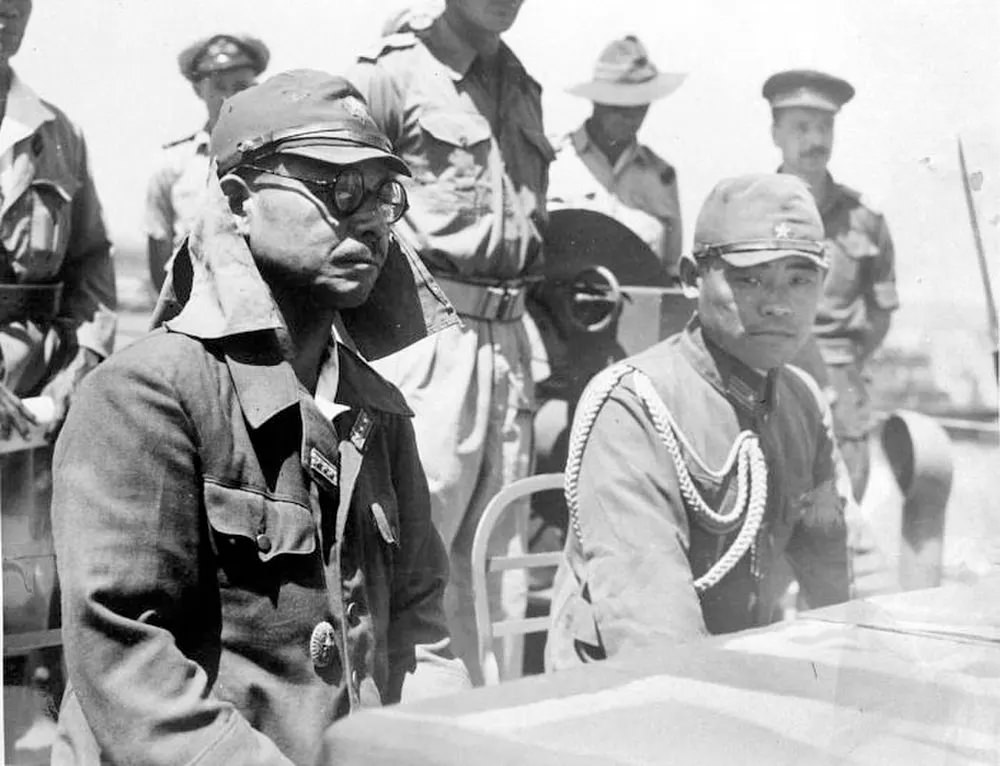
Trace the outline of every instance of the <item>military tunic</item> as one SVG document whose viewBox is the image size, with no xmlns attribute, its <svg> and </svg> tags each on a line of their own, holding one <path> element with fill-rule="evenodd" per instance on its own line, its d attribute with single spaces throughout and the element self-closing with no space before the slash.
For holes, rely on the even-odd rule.
<svg viewBox="0 0 1000 766">
<path fill-rule="evenodd" d="M 808 377 L 786 366 L 763 376 L 706 341 L 696 318 L 684 331 L 624 362 L 647 376 L 677 423 L 685 465 L 699 494 L 717 511 L 729 511 L 736 499 L 735 469 L 717 476 L 740 432 L 750 431 L 758 435 L 767 467 L 767 497 L 763 520 L 754 545 L 718 583 L 699 596 L 692 582 L 707 572 L 734 541 L 739 528 L 715 528 L 693 512 L 682 496 L 675 466 L 636 390 L 634 373 L 621 378 L 598 413 L 584 450 L 579 475 L 578 533 L 571 524 L 553 595 L 553 620 L 547 647 L 547 667 L 559 669 L 648 645 L 675 642 L 766 624 L 775 618 L 788 570 L 775 564 L 783 557 L 789 562 L 811 607 L 848 599 L 848 573 L 843 504 L 835 485 L 834 445 L 819 390 Z"/>
<path fill-rule="evenodd" d="M 676 174 L 674 168 L 645 145 L 634 143 L 625 150 L 613 165 L 587 134 L 586 126 L 581 126 L 557 143 L 555 160 L 550 168 L 549 209 L 580 208 L 601 212 L 625 224 L 650 246 L 670 274 L 677 275 L 683 236 Z"/>
<path fill-rule="evenodd" d="M 464 327 L 449 330 L 378 363 L 377 370 L 401 388 L 414 412 L 417 441 L 430 488 L 434 521 L 450 551 L 452 567 L 446 605 L 455 648 L 478 679 L 478 655 L 471 596 L 471 543 L 476 524 L 488 500 L 507 483 L 530 473 L 533 396 L 530 342 L 519 314 L 490 317 L 462 308 L 459 292 L 481 294 L 487 284 L 507 286 L 524 294 L 524 278 L 540 274 L 548 167 L 553 152 L 543 132 L 539 87 L 503 42 L 494 59 L 486 63 L 441 16 L 423 31 L 386 36 L 374 52 L 363 56 L 348 75 L 368 101 L 374 118 L 414 173 L 408 184 L 411 208 L 395 229 L 420 254 L 462 316 Z M 522 572 L 506 574 L 502 597 L 506 615 L 523 614 L 527 586 Z M 518 551 L 524 545 L 513 513 L 496 530 L 493 549 Z M 491 580 L 492 604 L 501 602 L 500 584 Z"/>
<path fill-rule="evenodd" d="M 62 590 L 63 632 L 70 685 L 61 710 L 53 764 L 314 764 L 325 728 L 353 709 L 465 688 L 469 682 L 461 662 L 450 656 L 442 599 L 448 571 L 447 556 L 430 519 L 429 499 L 406 404 L 399 392 L 342 343 L 330 342 L 314 396 L 307 391 L 281 353 L 274 329 L 282 326 L 274 303 L 216 181 L 200 227 L 178 256 L 165 293 L 181 305 L 159 310 L 167 328 L 141 339 L 97 369 L 81 389 L 57 444 L 53 520 Z M 396 303 L 409 306 L 422 298 L 412 279 Z"/>
</svg>

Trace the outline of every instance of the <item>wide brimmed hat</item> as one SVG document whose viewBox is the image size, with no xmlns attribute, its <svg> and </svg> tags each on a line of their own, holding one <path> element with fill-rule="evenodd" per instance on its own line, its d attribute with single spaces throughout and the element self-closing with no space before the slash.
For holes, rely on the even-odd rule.
<svg viewBox="0 0 1000 766">
<path fill-rule="evenodd" d="M 569 88 L 567 92 L 590 100 L 596 103 L 614 106 L 642 106 L 669 95 L 683 83 L 687 74 L 660 72 L 648 56 L 645 47 L 635 36 L 629 35 L 608 45 L 601 54 L 597 62 L 592 80 Z"/>
<path fill-rule="evenodd" d="M 277 75 L 226 100 L 211 135 L 210 152 L 217 158 L 219 173 L 223 174 L 237 166 L 273 154 L 293 154 L 335 165 L 349 165 L 369 159 L 382 159 L 395 172 L 408 176 L 411 172 L 405 162 L 392 152 L 390 141 L 374 122 L 361 95 L 346 79 L 315 70 L 295 70 Z"/>
<path fill-rule="evenodd" d="M 696 260 L 717 256 L 735 267 L 747 267 L 789 256 L 803 256 L 825 269 L 828 265 L 824 243 L 824 226 L 813 197 L 805 183 L 797 177 L 789 174 L 754 174 L 723 180 L 710 192 L 700 212 L 695 226 L 693 256 Z"/>
</svg>

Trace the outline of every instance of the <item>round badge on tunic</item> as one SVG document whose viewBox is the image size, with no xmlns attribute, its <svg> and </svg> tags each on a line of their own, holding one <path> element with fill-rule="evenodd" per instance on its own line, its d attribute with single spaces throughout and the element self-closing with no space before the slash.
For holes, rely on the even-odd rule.
<svg viewBox="0 0 1000 766">
<path fill-rule="evenodd" d="M 323 620 L 315 626 L 310 639 L 310 655 L 314 665 L 318 668 L 326 667 L 332 662 L 336 648 L 334 627 L 328 622 Z"/>
</svg>

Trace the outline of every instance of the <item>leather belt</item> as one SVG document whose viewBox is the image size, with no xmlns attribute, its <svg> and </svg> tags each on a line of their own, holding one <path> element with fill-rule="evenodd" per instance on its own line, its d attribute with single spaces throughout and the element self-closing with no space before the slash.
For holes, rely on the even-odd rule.
<svg viewBox="0 0 1000 766">
<path fill-rule="evenodd" d="M 28 319 L 39 320 L 50 320 L 58 316 L 61 306 L 63 283 L 33 285 L 29 284 L 0 284 L 0 322 L 10 322 Z"/>
<path fill-rule="evenodd" d="M 441 287 L 459 315 L 490 321 L 509 322 L 519 320 L 525 312 L 527 285 L 523 280 L 506 282 L 482 283 L 463 281 L 434 274 L 435 280 Z"/>
</svg>

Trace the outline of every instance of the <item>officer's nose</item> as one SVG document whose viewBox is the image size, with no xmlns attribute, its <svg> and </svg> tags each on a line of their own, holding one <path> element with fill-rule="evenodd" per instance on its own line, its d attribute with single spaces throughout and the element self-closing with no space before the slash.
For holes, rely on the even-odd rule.
<svg viewBox="0 0 1000 766">
<path fill-rule="evenodd" d="M 774 317 L 785 317 L 792 314 L 792 309 L 788 291 L 778 286 L 767 291 L 760 305 L 760 311 L 763 316 Z"/>
<path fill-rule="evenodd" d="M 349 222 L 349 229 L 352 236 L 367 243 L 374 250 L 379 243 L 384 243 L 389 233 L 389 226 L 379 209 L 373 195 L 368 195 L 361 207 L 351 215 Z"/>
</svg>

